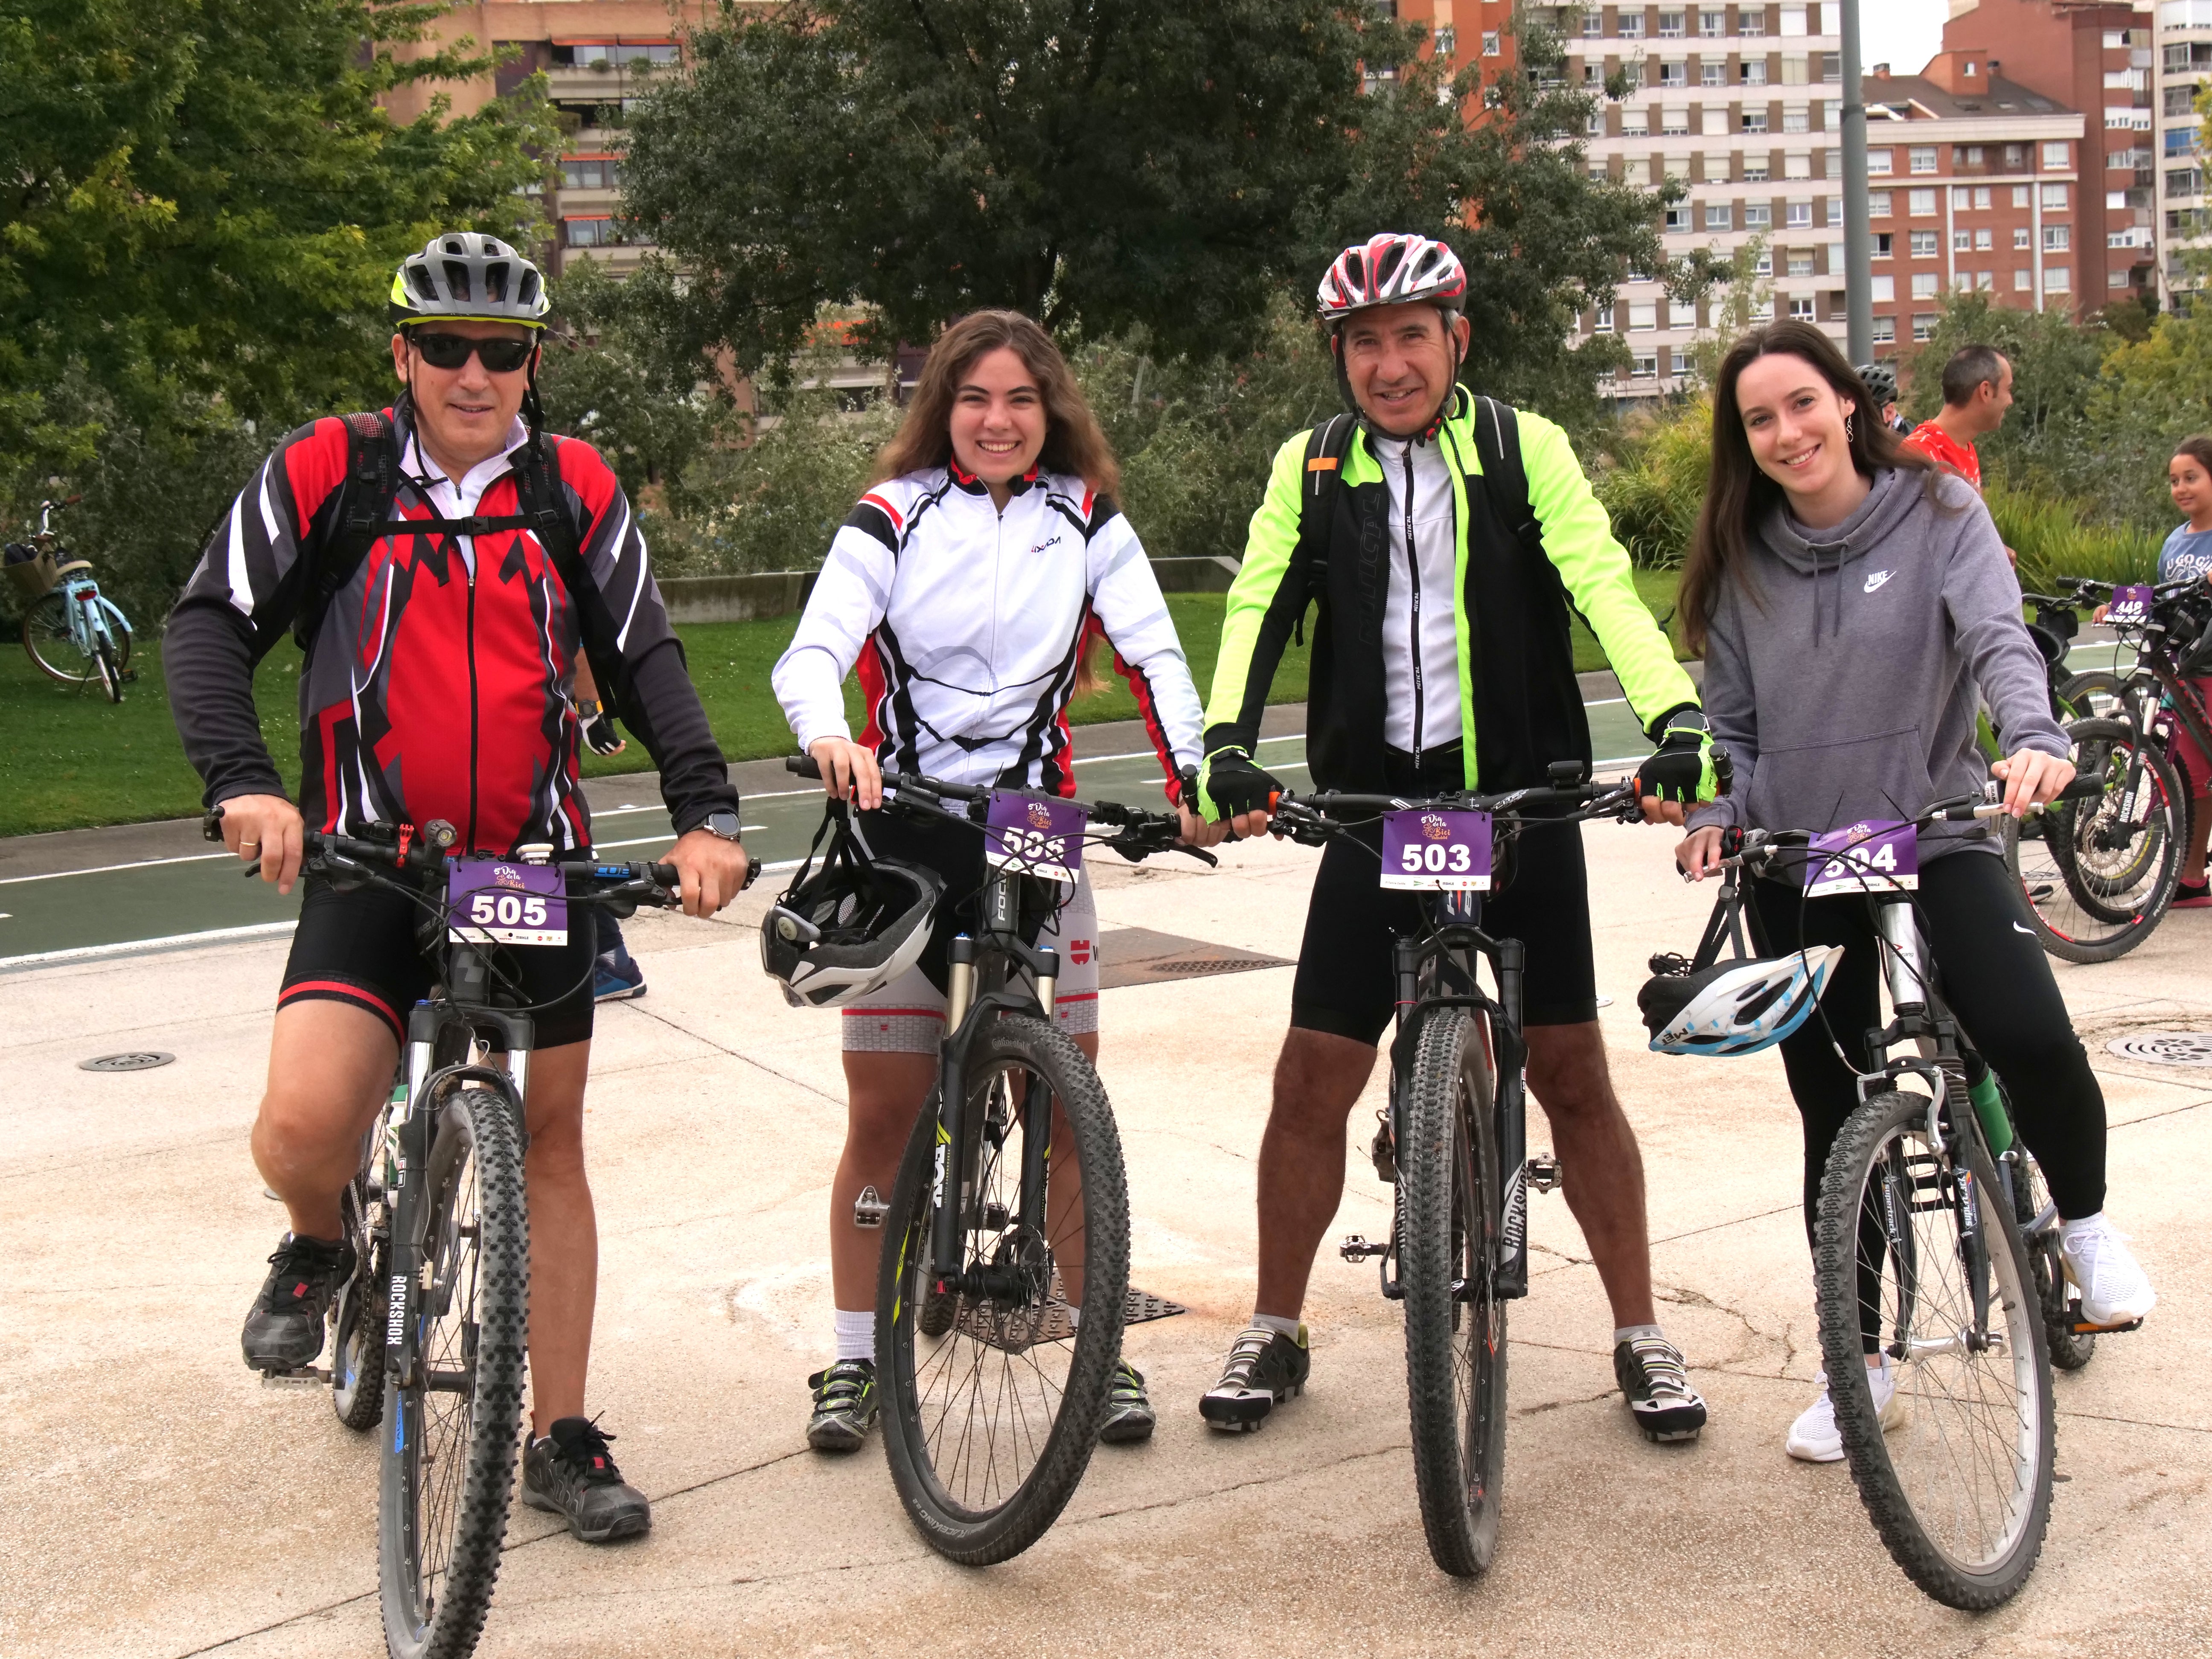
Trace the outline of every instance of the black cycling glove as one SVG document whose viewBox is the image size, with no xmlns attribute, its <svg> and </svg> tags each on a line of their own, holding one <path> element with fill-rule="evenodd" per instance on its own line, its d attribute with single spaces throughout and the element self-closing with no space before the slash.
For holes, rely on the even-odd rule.
<svg viewBox="0 0 2212 1659">
<path fill-rule="evenodd" d="M 1715 799 L 1718 790 L 1712 763 L 1711 731 L 1704 714 L 1692 706 L 1684 705 L 1662 718 L 1658 751 L 1640 764 L 1635 788 L 1639 798 L 1654 798 L 1687 807 Z"/>
<path fill-rule="evenodd" d="M 583 739 L 594 753 L 602 756 L 611 756 L 620 752 L 625 746 L 625 742 L 615 724 L 612 715 L 601 704 L 589 703 L 579 706 L 578 713 L 583 722 Z"/>
<path fill-rule="evenodd" d="M 1218 823 L 1250 811 L 1272 811 L 1273 802 L 1283 793 L 1282 785 L 1239 748 L 1223 748 L 1208 756 L 1199 775 L 1196 805 L 1200 814 L 1206 822 Z"/>
</svg>

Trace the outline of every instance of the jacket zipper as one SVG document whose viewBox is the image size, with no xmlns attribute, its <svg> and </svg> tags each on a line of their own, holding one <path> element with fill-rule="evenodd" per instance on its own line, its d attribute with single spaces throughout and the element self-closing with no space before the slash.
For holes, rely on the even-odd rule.
<svg viewBox="0 0 2212 1659">
<path fill-rule="evenodd" d="M 470 556 L 465 562 L 467 574 L 466 630 L 470 725 L 469 762 L 469 816 L 466 849 L 476 852 L 478 805 L 478 754 L 480 716 L 474 632 L 475 569 L 472 546 Z"/>
<path fill-rule="evenodd" d="M 1413 441 L 1408 440 L 1404 453 L 1405 494 L 1404 515 L 1411 602 L 1410 645 L 1413 689 L 1413 725 L 1411 750 L 1413 767 L 1417 775 L 1421 759 L 1425 725 L 1425 694 L 1422 657 L 1421 588 L 1414 532 Z"/>
</svg>

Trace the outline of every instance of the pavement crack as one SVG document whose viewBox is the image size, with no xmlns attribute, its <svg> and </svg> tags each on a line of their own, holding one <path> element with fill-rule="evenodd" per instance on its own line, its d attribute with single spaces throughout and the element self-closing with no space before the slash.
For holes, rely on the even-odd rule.
<svg viewBox="0 0 2212 1659">
<path fill-rule="evenodd" d="M 692 1030 L 654 1010 L 633 1003 L 629 1005 L 634 1012 L 657 1021 L 670 1029 L 704 1044 L 727 1056 L 841 1107 L 848 1103 L 842 1095 L 834 1094 L 799 1078 L 790 1075 Z"/>
<path fill-rule="evenodd" d="M 1607 1389 L 1589 1396 L 1565 1398 L 1516 1408 L 1510 1413 L 1513 1417 L 1529 1417 L 1572 1407 L 1597 1403 L 1612 1399 L 1617 1390 Z"/>
<path fill-rule="evenodd" d="M 1175 1508 L 1188 1504 L 1316 1474 L 1395 1452 L 1410 1449 L 1410 1441 L 1395 1441 L 1385 1445 L 1346 1454 L 1324 1463 L 1306 1465 L 1178 1496 L 1061 1520 L 1054 1530 L 1065 1530 L 1125 1516 Z"/>
</svg>

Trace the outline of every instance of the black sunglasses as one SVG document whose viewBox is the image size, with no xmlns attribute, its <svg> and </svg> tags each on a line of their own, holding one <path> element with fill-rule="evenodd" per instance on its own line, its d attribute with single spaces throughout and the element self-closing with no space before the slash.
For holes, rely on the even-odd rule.
<svg viewBox="0 0 2212 1659">
<path fill-rule="evenodd" d="M 426 362 L 442 370 L 458 370 L 464 367 L 472 355 L 479 356 L 487 371 L 503 374 L 521 370 L 537 345 L 536 340 L 506 337 L 477 338 L 451 334 L 414 332 L 410 338 Z"/>
</svg>

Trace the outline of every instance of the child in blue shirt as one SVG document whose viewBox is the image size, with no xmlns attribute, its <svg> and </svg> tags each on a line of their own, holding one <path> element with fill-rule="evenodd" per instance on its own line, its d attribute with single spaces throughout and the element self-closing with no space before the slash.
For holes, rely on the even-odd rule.
<svg viewBox="0 0 2212 1659">
<path fill-rule="evenodd" d="M 2212 436 L 2194 436 L 2181 441 L 2169 463 L 2169 489 L 2175 505 L 2188 519 L 2168 535 L 2160 554 L 2157 579 L 2162 584 L 2193 576 L 2212 580 Z M 2212 908 L 2212 885 L 2206 871 L 2208 838 L 2212 836 L 2212 759 L 2178 719 L 2173 726 L 2173 757 L 2185 773 L 2192 798 L 2189 844 L 2183 862 L 2184 878 L 2178 888 L 2172 908 Z M 2198 694 L 2212 704 L 2212 676 L 2192 681 Z"/>
</svg>

